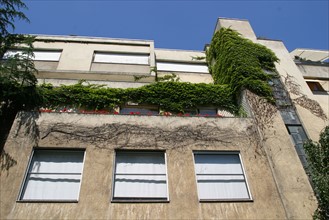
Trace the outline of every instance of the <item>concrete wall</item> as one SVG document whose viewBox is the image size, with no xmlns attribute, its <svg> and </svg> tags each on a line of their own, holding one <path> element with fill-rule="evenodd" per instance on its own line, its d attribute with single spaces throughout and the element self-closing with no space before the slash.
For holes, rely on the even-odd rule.
<svg viewBox="0 0 329 220">
<path fill-rule="evenodd" d="M 328 94 L 320 95 L 313 94 L 306 82 L 300 70 L 294 62 L 291 57 L 289 53 L 282 42 L 278 41 L 262 40 L 257 41 L 269 48 L 277 55 L 280 60 L 281 61 L 276 64 L 276 68 L 279 73 L 281 77 L 281 81 L 284 83 L 287 90 L 291 98 L 295 105 L 297 112 L 308 135 L 310 139 L 317 141 L 320 133 L 329 122 L 328 120 L 329 116 L 329 98 Z M 322 116 L 315 113 L 321 111 L 323 112 Z"/>
<path fill-rule="evenodd" d="M 154 49 L 154 45 L 153 41 L 115 39 L 101 38 L 95 38 L 60 36 L 38 36 L 34 46 L 36 50 L 50 50 L 62 51 L 59 61 L 35 61 L 35 65 L 39 72 L 37 78 L 47 81 L 60 80 L 69 80 L 84 79 L 94 81 L 99 81 L 104 84 L 110 82 L 135 82 L 134 76 L 149 76 L 143 78 L 138 81 L 140 83 L 149 83 L 155 81 L 155 74 L 154 67 L 157 65 L 155 61 L 160 61 L 190 64 L 201 64 L 206 66 L 206 59 L 200 60 L 196 58 L 205 57 L 205 53 L 201 51 L 173 50 L 161 49 Z M 104 52 L 130 54 L 149 54 L 149 64 L 134 64 L 112 63 L 94 62 L 94 56 L 95 52 Z M 201 82 L 209 83 L 213 82 L 211 75 L 208 72 L 204 73 L 199 73 L 198 71 L 186 72 L 178 71 L 177 74 L 183 82 L 190 82 L 194 83 Z M 168 75 L 175 71 L 158 71 L 158 76 Z"/>
<path fill-rule="evenodd" d="M 315 78 L 329 79 L 329 65 L 324 65 L 326 64 L 321 65 L 301 64 L 303 63 L 298 64 L 297 62 L 297 65 L 301 72 L 305 78 Z"/>
<path fill-rule="evenodd" d="M 313 201 L 309 191 L 305 191 L 303 175 L 298 179 L 282 176 L 278 179 L 273 176 L 273 165 L 269 162 L 267 153 L 264 149 L 253 120 L 249 118 L 213 118 L 191 117 L 137 116 L 109 115 L 91 115 L 64 113 L 43 113 L 39 114 L 21 113 L 16 119 L 5 147 L 1 165 L 1 188 L 0 219 L 7 219 L 155 219 L 210 219 L 214 218 L 233 219 L 284 219 L 289 217 L 298 218 L 310 218 L 313 210 L 310 206 Z M 78 203 L 42 203 L 16 202 L 31 152 L 34 146 L 45 148 L 53 147 L 58 148 L 86 148 L 86 153 L 80 194 Z M 169 195 L 170 203 L 111 203 L 112 178 L 114 154 L 114 149 L 164 149 L 167 154 L 167 162 Z M 245 202 L 198 202 L 192 150 L 236 150 L 240 151 L 253 201 Z M 279 136 L 273 136 L 269 143 L 273 151 L 277 145 L 291 147 L 287 144 L 289 136 L 281 131 Z M 291 159 L 297 157 L 292 151 L 288 156 L 286 151 L 279 149 L 273 155 L 281 154 L 280 163 L 289 165 Z M 295 202 L 288 205 L 291 201 L 285 195 L 279 194 L 282 190 L 286 193 L 294 193 Z M 278 189 L 277 181 L 285 181 L 285 185 L 290 188 Z M 288 172 L 293 176 L 299 175 L 300 170 L 292 168 Z M 287 208 L 296 210 L 294 215 L 289 215 Z M 302 209 L 294 205 L 301 202 L 305 205 Z M 287 167 L 282 172 L 286 175 Z"/>
</svg>

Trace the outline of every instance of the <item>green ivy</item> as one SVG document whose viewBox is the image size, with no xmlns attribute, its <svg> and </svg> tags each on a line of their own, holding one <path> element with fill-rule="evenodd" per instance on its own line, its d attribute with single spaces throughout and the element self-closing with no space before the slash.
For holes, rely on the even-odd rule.
<svg viewBox="0 0 329 220">
<path fill-rule="evenodd" d="M 268 100 L 272 102 L 274 101 L 268 81 L 272 76 L 265 73 L 264 70 L 276 73 L 275 64 L 273 64 L 279 60 L 271 50 L 262 45 L 254 43 L 250 40 L 241 37 L 239 33 L 229 28 L 222 28 L 214 34 L 210 46 L 206 53 L 209 70 L 213 77 L 215 84 L 226 84 L 231 88 L 233 93 L 238 97 L 242 89 L 248 89 L 256 94 L 264 97 Z"/>
<path fill-rule="evenodd" d="M 53 87 L 52 85 L 46 84 L 39 86 L 39 92 L 43 98 L 43 102 L 42 106 L 48 108 L 55 108 L 59 106 L 70 106 L 78 108 L 95 109 L 110 109 L 124 104 L 128 102 L 132 102 L 145 104 L 158 105 L 162 109 L 166 111 L 179 112 L 184 112 L 184 110 L 196 108 L 200 106 L 212 106 L 219 107 L 232 113 L 237 114 L 238 112 L 238 108 L 234 101 L 233 96 L 229 87 L 224 85 L 203 84 L 205 83 L 196 84 L 184 82 L 157 82 L 137 88 L 120 89 L 118 88 L 106 88 L 101 86 L 86 84 L 82 81 L 74 85 L 63 85 L 59 87 Z"/>
<path fill-rule="evenodd" d="M 304 143 L 304 147 L 307 154 L 307 159 L 309 163 L 309 169 L 317 197 L 318 201 L 318 207 L 313 216 L 313 220 L 314 219 L 324 220 L 329 219 L 329 162 L 329 127 L 328 125 L 320 135 L 319 143 L 314 142 L 310 140 L 308 142 Z"/>
</svg>

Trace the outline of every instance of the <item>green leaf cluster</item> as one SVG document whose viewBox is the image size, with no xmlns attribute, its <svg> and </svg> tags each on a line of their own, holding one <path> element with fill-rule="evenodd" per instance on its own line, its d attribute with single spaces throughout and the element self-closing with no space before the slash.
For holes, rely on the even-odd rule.
<svg viewBox="0 0 329 220">
<path fill-rule="evenodd" d="M 92 85 L 81 82 L 74 85 L 63 85 L 59 87 L 54 87 L 51 85 L 46 84 L 39 86 L 39 91 L 43 98 L 42 107 L 55 108 L 59 106 L 70 106 L 78 108 L 95 109 L 107 109 L 122 105 L 128 102 L 132 102 L 145 104 L 158 105 L 162 109 L 166 111 L 179 112 L 183 112 L 187 109 L 196 108 L 200 106 L 214 106 L 219 107 L 233 113 L 237 113 L 238 109 L 234 102 L 232 93 L 228 86 L 217 85 L 200 83 L 201 84 L 196 84 L 184 82 L 176 82 L 169 81 L 165 82 L 157 82 L 137 88 L 120 89 L 118 88 L 107 88 L 100 86 Z"/>
<path fill-rule="evenodd" d="M 320 219 L 322 220 L 329 219 L 329 159 L 329 127 L 328 125 L 320 135 L 319 143 L 315 143 L 311 141 L 306 142 L 304 145 L 305 150 L 307 154 L 307 159 L 309 163 L 309 167 L 312 180 L 318 200 L 318 207 L 314 215 L 314 219 Z"/>
<path fill-rule="evenodd" d="M 256 94 L 265 97 L 268 101 L 273 101 L 272 93 L 268 81 L 272 76 L 266 74 L 264 70 L 274 72 L 276 72 L 275 65 L 274 63 L 279 60 L 271 50 L 264 46 L 253 42 L 240 36 L 239 33 L 229 28 L 222 28 L 214 34 L 210 46 L 206 53 L 209 70 L 213 77 L 215 84 L 226 84 L 231 88 L 233 93 L 238 97 L 242 89 L 248 89 Z"/>
</svg>

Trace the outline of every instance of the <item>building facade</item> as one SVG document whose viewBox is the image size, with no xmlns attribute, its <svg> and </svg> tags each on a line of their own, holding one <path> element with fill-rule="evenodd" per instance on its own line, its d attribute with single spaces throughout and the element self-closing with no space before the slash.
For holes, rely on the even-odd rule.
<svg viewBox="0 0 329 220">
<path fill-rule="evenodd" d="M 81 112 L 71 112 L 62 109 L 52 112 L 20 112 L 17 116 L 1 156 L 1 186 L 0 219 L 7 219 L 238 219 L 310 219 L 317 205 L 316 199 L 305 170 L 305 153 L 302 147 L 303 140 L 310 138 L 317 141 L 322 129 L 328 124 L 329 88 L 328 65 L 317 60 L 305 61 L 302 54 L 295 52 L 289 53 L 281 41 L 257 39 L 248 21 L 242 20 L 219 18 L 215 28 L 228 27 L 238 31 L 242 36 L 271 49 L 281 61 L 275 65 L 280 77 L 273 85 L 274 96 L 277 101 L 277 107 L 269 104 L 253 93 L 245 90 L 242 100 L 247 117 L 237 117 L 215 106 L 201 106 L 185 115 L 167 115 L 157 106 L 128 103 L 117 108 L 118 114 L 85 114 Z M 80 80 L 113 88 L 137 88 L 155 82 L 157 78 L 174 73 L 182 82 L 199 83 L 214 83 L 204 59 L 206 51 L 194 51 L 155 49 L 153 41 L 64 36 L 37 36 L 35 43 L 35 65 L 39 71 L 37 78 L 40 83 L 51 83 L 55 86 L 75 84 Z M 321 60 L 328 56 L 328 51 L 322 51 Z"/>
</svg>

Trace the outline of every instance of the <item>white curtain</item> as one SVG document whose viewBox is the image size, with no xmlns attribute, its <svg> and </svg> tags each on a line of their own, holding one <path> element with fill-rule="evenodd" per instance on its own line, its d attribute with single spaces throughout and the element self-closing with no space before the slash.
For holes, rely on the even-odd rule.
<svg viewBox="0 0 329 220">
<path fill-rule="evenodd" d="M 127 198 L 131 199 L 138 198 L 167 198 L 167 191 L 166 170 L 165 163 L 164 152 L 117 152 L 116 155 L 115 181 L 114 188 L 114 198 Z"/>
<path fill-rule="evenodd" d="M 22 196 L 22 200 L 78 200 L 82 169 L 83 167 L 83 163 L 84 151 L 68 151 L 46 150 L 35 150 L 29 169 L 25 183 Z"/>
<path fill-rule="evenodd" d="M 59 61 L 61 55 L 61 51 L 34 51 L 34 60 L 39 61 Z"/>
<path fill-rule="evenodd" d="M 59 61 L 61 55 L 61 51 L 34 51 L 34 57 L 31 59 L 38 61 Z M 13 56 L 14 56 L 17 54 L 22 55 L 22 51 L 14 50 L 12 51 L 7 51 L 4 56 L 6 58 Z"/>
<path fill-rule="evenodd" d="M 94 62 L 107 63 L 111 63 L 130 64 L 143 64 L 147 65 L 149 62 L 149 55 L 147 54 L 125 54 L 107 53 L 95 53 L 94 60 Z"/>
<path fill-rule="evenodd" d="M 244 176 L 239 156 L 238 154 L 201 154 L 195 154 L 195 170 L 197 178 L 199 198 L 202 200 L 239 199 L 248 199 L 250 198 Z"/>
<path fill-rule="evenodd" d="M 157 70 L 162 71 L 167 71 L 184 72 L 188 72 L 205 73 L 209 73 L 208 68 L 206 64 L 198 64 L 182 63 L 164 62 L 157 62 Z"/>
</svg>

